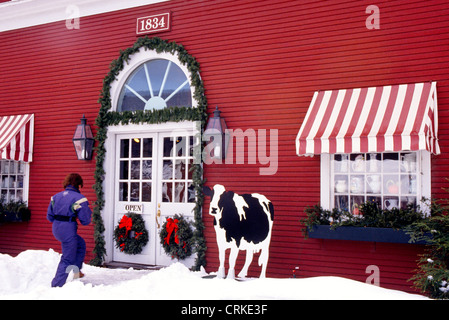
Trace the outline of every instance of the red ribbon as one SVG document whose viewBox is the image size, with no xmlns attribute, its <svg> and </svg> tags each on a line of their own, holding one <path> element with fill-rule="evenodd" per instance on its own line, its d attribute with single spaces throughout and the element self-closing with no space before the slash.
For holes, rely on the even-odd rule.
<svg viewBox="0 0 449 320">
<path fill-rule="evenodd" d="M 168 232 L 167 237 L 164 238 L 164 245 L 165 243 L 169 245 L 169 240 L 171 235 L 174 230 L 175 232 L 175 243 L 178 244 L 179 244 L 179 239 L 177 233 L 177 232 L 179 228 L 177 224 L 178 223 L 178 219 L 167 218 L 166 228 L 167 234 Z"/>
<path fill-rule="evenodd" d="M 135 232 L 135 239 L 138 240 L 139 238 L 143 233 L 143 232 L 138 233 L 140 232 Z"/>
<path fill-rule="evenodd" d="M 121 219 L 119 223 L 119 227 L 120 229 L 125 228 L 125 235 L 119 235 L 118 240 L 122 240 L 120 239 L 125 238 L 128 236 L 128 232 L 132 229 L 132 218 L 128 217 L 129 216 L 124 215 Z M 124 247 L 124 244 L 120 245 L 123 246 L 121 251 L 123 251 Z"/>
</svg>

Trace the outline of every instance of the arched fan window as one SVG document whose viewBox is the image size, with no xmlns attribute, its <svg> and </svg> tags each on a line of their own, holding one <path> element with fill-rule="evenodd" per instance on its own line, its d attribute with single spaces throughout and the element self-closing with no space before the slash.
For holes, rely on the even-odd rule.
<svg viewBox="0 0 449 320">
<path fill-rule="evenodd" d="M 188 78 L 178 65 L 169 60 L 163 59 L 155 59 L 146 62 L 137 67 L 128 78 L 123 86 L 119 97 L 117 111 L 156 110 L 173 107 L 192 107 L 192 96 Z"/>
</svg>

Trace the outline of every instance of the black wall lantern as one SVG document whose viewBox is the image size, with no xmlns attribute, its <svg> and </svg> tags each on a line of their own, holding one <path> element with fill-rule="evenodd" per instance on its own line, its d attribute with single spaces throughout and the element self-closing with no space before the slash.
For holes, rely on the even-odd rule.
<svg viewBox="0 0 449 320">
<path fill-rule="evenodd" d="M 94 143 L 94 140 L 90 125 L 86 125 L 87 121 L 83 113 L 83 118 L 81 118 L 81 124 L 77 125 L 75 133 L 72 140 L 74 145 L 78 160 L 92 160 L 92 151 Z"/>
<path fill-rule="evenodd" d="M 213 113 L 213 117 L 209 117 L 209 119 L 205 131 L 204 130 L 205 141 L 209 142 L 207 148 L 211 151 L 207 153 L 211 158 L 216 159 L 225 159 L 227 152 L 230 136 L 224 118 L 220 116 L 221 112 L 218 108 L 217 105 Z"/>
</svg>

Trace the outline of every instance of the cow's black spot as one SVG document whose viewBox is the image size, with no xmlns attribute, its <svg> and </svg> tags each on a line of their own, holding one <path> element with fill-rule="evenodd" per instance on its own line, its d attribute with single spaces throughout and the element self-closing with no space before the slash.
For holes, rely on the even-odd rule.
<svg viewBox="0 0 449 320">
<path fill-rule="evenodd" d="M 225 230 L 226 237 L 226 241 L 231 242 L 234 238 L 239 248 L 242 238 L 249 242 L 256 244 L 266 239 L 269 232 L 269 221 L 267 216 L 263 209 L 261 204 L 258 199 L 249 194 L 245 194 L 241 195 L 249 207 L 244 207 L 246 219 L 242 217 L 242 222 L 240 219 L 234 199 L 234 192 L 230 191 L 225 191 L 220 197 L 218 204 L 219 208 L 223 210 L 221 219 L 219 221 L 219 226 Z M 270 211 L 272 217 L 273 215 L 273 207 L 270 202 Z"/>
</svg>

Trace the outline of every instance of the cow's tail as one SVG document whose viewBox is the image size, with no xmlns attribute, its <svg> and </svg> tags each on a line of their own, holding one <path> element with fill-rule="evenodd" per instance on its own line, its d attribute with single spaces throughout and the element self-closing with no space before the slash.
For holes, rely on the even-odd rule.
<svg viewBox="0 0 449 320">
<path fill-rule="evenodd" d="M 271 219 L 271 221 L 274 221 L 274 207 L 272 203 L 271 202 L 270 200 L 268 206 L 269 206 L 269 210 Z"/>
<path fill-rule="evenodd" d="M 252 196 L 257 197 L 263 208 L 263 209 L 267 215 L 268 216 L 271 218 L 271 221 L 274 221 L 274 207 L 269 199 L 268 199 L 263 195 L 255 193 L 256 194 L 252 194 Z"/>
</svg>

